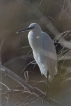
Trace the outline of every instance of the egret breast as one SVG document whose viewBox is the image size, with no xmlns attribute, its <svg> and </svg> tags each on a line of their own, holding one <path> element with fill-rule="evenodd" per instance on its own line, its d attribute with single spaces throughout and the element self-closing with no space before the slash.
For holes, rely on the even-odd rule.
<svg viewBox="0 0 71 106">
<path fill-rule="evenodd" d="M 39 36 L 34 34 L 31 30 L 28 35 L 28 40 L 30 45 L 32 49 L 32 50 L 37 51 L 38 51 L 39 43 Z"/>
</svg>

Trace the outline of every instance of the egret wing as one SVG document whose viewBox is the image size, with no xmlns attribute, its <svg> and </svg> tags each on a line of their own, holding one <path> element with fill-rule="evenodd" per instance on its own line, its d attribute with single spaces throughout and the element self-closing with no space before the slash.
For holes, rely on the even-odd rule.
<svg viewBox="0 0 71 106">
<path fill-rule="evenodd" d="M 54 44 L 52 40 L 48 34 L 44 32 L 42 32 L 41 38 L 40 43 L 41 41 L 40 45 L 41 59 L 42 57 L 41 61 L 42 59 L 42 65 L 43 63 L 45 70 L 43 71 L 46 72 L 46 68 L 48 72 L 49 70 L 49 77 L 51 81 L 54 77 L 54 76 L 57 72 L 57 57 L 55 48 Z M 47 73 L 45 73 L 45 74 L 46 74 Z"/>
</svg>

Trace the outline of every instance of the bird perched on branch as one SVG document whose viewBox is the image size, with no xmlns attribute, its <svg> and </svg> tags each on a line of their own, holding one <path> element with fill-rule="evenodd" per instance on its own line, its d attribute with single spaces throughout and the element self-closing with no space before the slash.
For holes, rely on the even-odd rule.
<svg viewBox="0 0 71 106">
<path fill-rule="evenodd" d="M 36 23 L 31 23 L 28 28 L 26 28 L 15 33 L 23 32 L 29 30 L 28 36 L 28 40 L 31 48 L 32 48 L 34 58 L 39 67 L 41 74 L 45 76 L 49 81 L 52 81 L 54 77 L 55 74 L 56 76 L 57 72 L 57 59 L 56 50 L 53 42 L 49 35 L 45 32 L 42 31 L 40 26 Z"/>
</svg>

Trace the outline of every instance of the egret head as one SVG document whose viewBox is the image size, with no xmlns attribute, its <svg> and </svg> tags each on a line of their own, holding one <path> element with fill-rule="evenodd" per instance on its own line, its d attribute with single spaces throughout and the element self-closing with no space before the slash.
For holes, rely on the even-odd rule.
<svg viewBox="0 0 71 106">
<path fill-rule="evenodd" d="M 41 27 L 36 23 L 31 23 L 29 26 L 29 28 L 33 27 L 32 30 L 35 31 L 41 31 Z"/>
<path fill-rule="evenodd" d="M 28 28 L 26 28 L 15 33 L 23 32 L 28 30 L 28 31 L 32 30 L 33 31 L 41 31 L 41 27 L 36 23 L 31 23 Z"/>
</svg>

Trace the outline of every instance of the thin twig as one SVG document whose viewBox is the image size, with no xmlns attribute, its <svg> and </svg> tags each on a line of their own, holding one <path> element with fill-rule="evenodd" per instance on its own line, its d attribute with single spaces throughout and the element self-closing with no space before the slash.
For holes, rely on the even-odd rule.
<svg viewBox="0 0 71 106">
<path fill-rule="evenodd" d="M 1 55 L 2 48 L 4 40 L 5 39 L 3 39 L 0 45 L 0 66 L 2 64 Z M 0 70 L 0 82 L 2 82 L 2 70 Z M 0 90 L 0 106 L 3 106 L 1 104 L 1 100 L 2 92 Z M 2 85 L 3 83 L 0 84 L 0 89 L 2 89 Z"/>
</svg>

